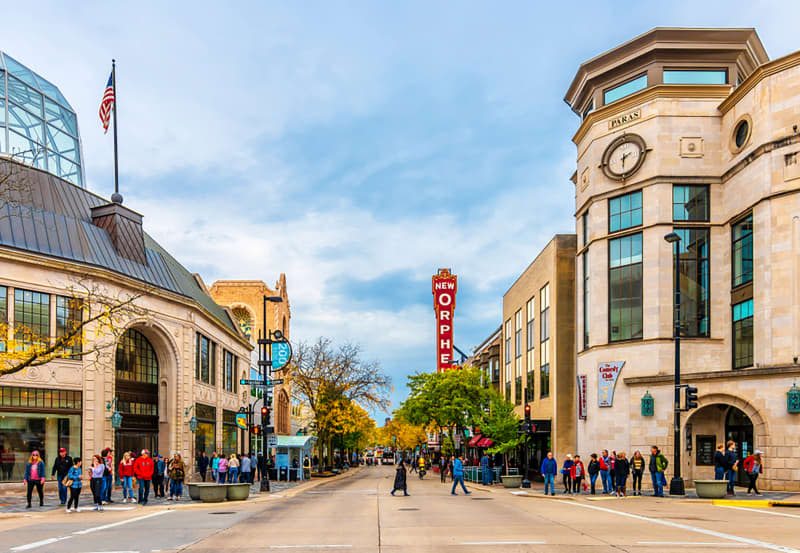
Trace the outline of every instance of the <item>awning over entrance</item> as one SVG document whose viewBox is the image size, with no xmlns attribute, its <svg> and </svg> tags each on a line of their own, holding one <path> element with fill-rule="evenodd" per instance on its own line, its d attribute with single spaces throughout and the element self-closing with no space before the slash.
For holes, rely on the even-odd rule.
<svg viewBox="0 0 800 553">
<path fill-rule="evenodd" d="M 489 438 L 482 438 L 477 444 L 478 449 L 479 448 L 487 448 L 492 446 L 494 442 Z"/>
<path fill-rule="evenodd" d="M 469 444 L 468 442 L 468 447 L 476 447 L 478 442 L 482 439 L 482 435 L 478 434 L 470 439 Z"/>
<path fill-rule="evenodd" d="M 277 447 L 281 448 L 282 447 L 293 449 L 301 449 L 306 450 L 311 449 L 317 438 L 314 436 L 293 436 L 277 435 Z"/>
</svg>

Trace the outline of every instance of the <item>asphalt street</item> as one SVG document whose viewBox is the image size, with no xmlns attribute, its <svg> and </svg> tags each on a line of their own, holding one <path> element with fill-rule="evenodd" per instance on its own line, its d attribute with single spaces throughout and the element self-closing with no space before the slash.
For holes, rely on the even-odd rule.
<svg viewBox="0 0 800 553">
<path fill-rule="evenodd" d="M 344 551 L 356 553 L 457 551 L 463 553 L 490 551 L 507 552 L 614 552 L 647 553 L 728 550 L 800 552 L 800 510 L 713 506 L 708 503 L 644 497 L 618 500 L 612 498 L 571 500 L 544 498 L 536 488 L 525 495 L 496 487 L 490 491 L 475 489 L 471 495 L 450 495 L 450 486 L 441 484 L 435 474 L 421 482 L 414 474 L 409 475 L 409 497 L 390 497 L 394 467 L 364 467 L 342 479 L 324 482 L 312 489 L 298 488 L 297 493 L 244 503 L 181 506 L 173 510 L 140 508 L 130 511 L 87 512 L 78 514 L 44 513 L 30 518 L 0 519 L 0 552 L 67 553 L 164 553 L 175 551 L 202 553 L 273 551 L 303 552 Z"/>
</svg>

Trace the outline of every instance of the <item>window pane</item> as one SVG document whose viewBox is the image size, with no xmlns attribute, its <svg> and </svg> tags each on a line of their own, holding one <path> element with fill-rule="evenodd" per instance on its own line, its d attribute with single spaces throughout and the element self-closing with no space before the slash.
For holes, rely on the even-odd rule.
<svg viewBox="0 0 800 553">
<path fill-rule="evenodd" d="M 80 158 L 77 139 L 74 138 L 50 125 L 47 125 L 47 145 L 48 149 L 53 151 L 76 162 L 80 162 Z"/>
<path fill-rule="evenodd" d="M 35 347 L 43 347 L 49 345 L 50 329 L 50 321 L 49 314 L 50 296 L 47 294 L 19 289 L 15 289 L 14 310 L 15 339 L 21 342 L 21 347 L 25 349 L 30 346 Z"/>
<path fill-rule="evenodd" d="M 23 107 L 38 117 L 43 117 L 42 95 L 22 82 L 9 75 L 8 78 L 8 99 Z"/>
<path fill-rule="evenodd" d="M 609 278 L 609 320 L 610 324 L 609 341 L 635 339 L 641 339 L 643 330 L 642 317 L 642 234 L 637 234 L 610 241 Z"/>
<path fill-rule="evenodd" d="M 751 299 L 733 306 L 733 366 L 735 369 L 753 366 L 753 300 Z"/>
<path fill-rule="evenodd" d="M 45 161 L 44 148 L 32 140 L 13 131 L 9 130 L 9 137 L 8 150 L 17 160 L 40 169 L 45 169 Z"/>
<path fill-rule="evenodd" d="M 727 84 L 727 70 L 664 70 L 663 75 L 663 82 L 666 84 Z"/>
<path fill-rule="evenodd" d="M 630 194 L 609 200 L 609 232 L 613 232 L 641 225 L 642 223 L 642 191 L 638 191 Z"/>
<path fill-rule="evenodd" d="M 645 74 L 637 78 L 618 86 L 604 92 L 604 103 L 607 104 L 622 98 L 647 87 L 647 75 Z"/>
<path fill-rule="evenodd" d="M 49 99 L 45 97 L 44 103 L 46 120 L 49 125 L 53 125 L 73 136 L 78 136 L 76 117 L 75 114 Z"/>
<path fill-rule="evenodd" d="M 12 103 L 8 104 L 8 127 L 22 135 L 35 141 L 40 144 L 44 144 L 44 126 L 42 121 L 21 108 Z"/>
<path fill-rule="evenodd" d="M 130 328 L 122 336 L 117 347 L 115 359 L 116 374 L 118 379 L 149 384 L 156 384 L 158 375 L 158 359 L 152 346 L 145 336 L 136 330 Z"/>
<path fill-rule="evenodd" d="M 83 312 L 80 300 L 61 296 L 56 296 L 56 338 L 60 338 L 77 331 L 74 337 L 70 339 L 63 350 L 68 353 L 80 353 L 82 350 L 82 340 L 83 334 L 80 330 Z"/>
<path fill-rule="evenodd" d="M 734 287 L 753 281 L 753 223 L 752 214 L 732 227 L 732 278 Z"/>
<path fill-rule="evenodd" d="M 708 187 L 704 186 L 676 186 L 673 187 L 673 220 L 678 221 L 695 221 L 704 222 L 709 220 L 709 210 Z"/>
</svg>

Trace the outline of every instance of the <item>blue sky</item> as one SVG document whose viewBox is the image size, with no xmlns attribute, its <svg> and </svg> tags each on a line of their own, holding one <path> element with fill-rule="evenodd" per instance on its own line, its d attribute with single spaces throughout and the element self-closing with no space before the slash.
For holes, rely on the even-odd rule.
<svg viewBox="0 0 800 553">
<path fill-rule="evenodd" d="M 456 345 L 468 351 L 500 325 L 502 294 L 556 232 L 572 232 L 574 150 L 570 140 L 579 123 L 562 98 L 580 63 L 656 26 L 755 27 L 772 59 L 800 49 L 796 25 L 800 18 L 799 2 L 523 2 L 388 2 L 239 2 L 233 11 L 218 2 L 137 2 L 122 6 L 101 2 L 4 5 L 1 48 L 59 86 L 78 113 L 89 189 L 109 197 L 113 189 L 112 135 L 104 136 L 96 113 L 113 57 L 118 61 L 121 190 L 128 206 L 145 214 L 145 229 L 209 284 L 219 278 L 261 279 L 271 284 L 285 271 L 293 309 L 292 339 L 313 340 L 319 335 L 362 343 L 367 358 L 378 359 L 394 378 L 394 408 L 404 398 L 406 374 L 435 367 L 435 344 L 430 277 L 440 267 L 449 267 L 460 277 L 455 326 Z"/>
</svg>

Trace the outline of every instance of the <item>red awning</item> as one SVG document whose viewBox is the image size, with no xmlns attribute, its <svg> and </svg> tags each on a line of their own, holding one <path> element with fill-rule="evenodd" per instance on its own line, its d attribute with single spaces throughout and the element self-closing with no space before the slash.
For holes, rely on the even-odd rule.
<svg viewBox="0 0 800 553">
<path fill-rule="evenodd" d="M 468 442 L 468 447 L 476 447 L 478 443 L 482 438 L 482 435 L 478 434 L 470 439 L 469 444 Z"/>
<path fill-rule="evenodd" d="M 492 446 L 494 442 L 491 439 L 487 438 L 482 438 L 477 444 L 478 449 L 479 448 L 487 448 Z"/>
</svg>

